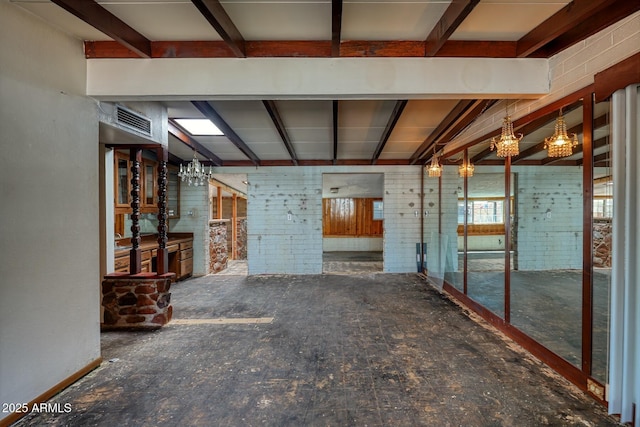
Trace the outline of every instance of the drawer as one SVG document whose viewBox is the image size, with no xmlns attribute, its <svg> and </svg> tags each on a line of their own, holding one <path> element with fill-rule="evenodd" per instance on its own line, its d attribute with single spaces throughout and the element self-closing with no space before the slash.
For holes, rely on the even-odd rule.
<svg viewBox="0 0 640 427">
<path fill-rule="evenodd" d="M 177 244 L 174 244 L 167 246 L 168 253 L 177 252 L 179 250 L 179 246 L 181 246 Z"/>
<path fill-rule="evenodd" d="M 179 263 L 179 276 L 181 277 L 189 275 L 191 275 L 193 270 L 193 260 L 194 259 L 190 258 L 189 259 L 181 260 Z"/>
<path fill-rule="evenodd" d="M 150 260 L 152 255 L 151 256 L 151 251 L 143 251 L 141 255 L 141 260 L 144 261 Z"/>
<path fill-rule="evenodd" d="M 179 244 L 181 250 L 191 249 L 193 246 L 193 241 L 187 241 L 189 242 L 184 242 Z"/>
<path fill-rule="evenodd" d="M 193 249 L 188 249 L 184 250 L 181 250 L 180 253 L 179 259 L 182 260 L 189 259 L 187 258 L 192 258 L 193 254 Z"/>
<path fill-rule="evenodd" d="M 115 258 L 114 263 L 114 267 L 116 271 L 127 271 L 129 267 L 129 256 L 125 256 L 127 257 L 123 257 Z"/>
</svg>

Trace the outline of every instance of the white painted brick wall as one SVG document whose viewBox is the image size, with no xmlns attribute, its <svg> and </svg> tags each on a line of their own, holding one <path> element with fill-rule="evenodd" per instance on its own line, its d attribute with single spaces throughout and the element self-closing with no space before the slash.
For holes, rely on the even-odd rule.
<svg viewBox="0 0 640 427">
<path fill-rule="evenodd" d="M 528 100 L 510 101 L 508 105 L 510 116 L 515 120 L 550 103 L 570 94 L 593 83 L 595 74 L 608 68 L 640 51 L 640 11 L 550 58 L 550 94 L 535 100 Z M 500 101 L 480 117 L 452 144 L 446 150 L 451 150 L 501 127 L 506 105 Z"/>
<path fill-rule="evenodd" d="M 194 236 L 193 249 L 193 275 L 197 276 L 209 274 L 209 237 L 208 224 L 210 216 L 209 189 L 207 186 L 189 186 L 185 183 L 181 183 L 180 194 L 180 219 L 169 219 L 169 232 L 193 232 Z"/>
<path fill-rule="evenodd" d="M 458 197 L 463 194 L 458 192 L 463 190 L 463 179 L 458 176 L 458 166 L 444 166 L 443 170 L 442 189 L 442 233 L 447 241 L 448 252 L 446 260 L 446 271 L 458 271 L 458 236 L 457 232 L 458 222 Z"/>
<path fill-rule="evenodd" d="M 548 172 L 549 167 L 542 166 L 538 167 L 529 166 L 521 167 L 514 166 L 512 171 L 518 175 L 517 202 L 516 212 L 518 216 L 517 235 L 518 269 L 525 270 L 582 269 L 583 209 L 582 167 L 553 167 L 553 173 Z"/>
<path fill-rule="evenodd" d="M 248 224 L 248 274 L 320 274 L 322 270 L 322 253 L 323 249 L 322 226 L 322 173 L 384 173 L 384 203 L 385 231 L 383 243 L 385 272 L 416 272 L 415 244 L 420 242 L 420 166 L 319 166 L 314 167 L 265 167 L 257 169 L 242 169 L 241 173 L 246 173 L 249 181 L 247 210 Z M 217 173 L 238 173 L 239 169 L 216 168 Z M 292 220 L 287 220 L 290 212 Z"/>
<path fill-rule="evenodd" d="M 261 168 L 256 172 L 248 174 L 247 228 L 248 238 L 248 274 L 322 274 L 322 174 L 320 169 L 312 167 L 289 167 L 287 168 Z"/>
<path fill-rule="evenodd" d="M 385 219 L 384 236 L 384 271 L 390 273 L 417 272 L 416 257 L 416 244 L 421 242 L 420 234 L 421 210 L 420 200 L 421 196 L 421 175 L 420 166 L 415 167 L 398 167 L 387 169 L 384 176 L 384 215 Z"/>
</svg>

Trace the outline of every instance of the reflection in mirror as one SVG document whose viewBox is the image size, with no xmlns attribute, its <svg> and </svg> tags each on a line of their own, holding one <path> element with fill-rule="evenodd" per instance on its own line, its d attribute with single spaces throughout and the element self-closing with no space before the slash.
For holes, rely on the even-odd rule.
<svg viewBox="0 0 640 427">
<path fill-rule="evenodd" d="M 484 306 L 500 317 L 504 317 L 505 247 L 506 220 L 504 166 L 484 166 L 476 164 L 474 176 L 468 179 L 468 195 L 466 208 L 467 218 L 467 292 L 470 297 Z M 460 211 L 464 206 L 464 197 L 458 200 Z M 461 222 L 464 218 L 459 218 L 459 242 L 461 239 Z"/>
<path fill-rule="evenodd" d="M 602 102 L 595 105 L 594 112 L 594 144 L 593 162 L 594 166 L 593 203 L 593 269 L 592 364 L 592 376 L 605 385 L 608 381 L 608 361 L 607 352 L 609 337 L 609 307 L 611 276 L 611 257 L 613 202 L 613 182 L 612 178 L 609 121 L 609 102 Z"/>
<path fill-rule="evenodd" d="M 424 197 L 422 217 L 423 223 L 423 241 L 426 245 L 425 263 L 422 267 L 426 269 L 426 273 L 432 283 L 442 289 L 444 279 L 445 263 L 448 245 L 448 239 L 442 237 L 440 230 L 440 218 L 439 211 L 440 207 L 439 196 L 439 191 L 440 181 L 438 177 L 429 177 L 425 170 L 424 176 L 423 197 Z"/>
<path fill-rule="evenodd" d="M 516 225 L 512 231 L 513 266 L 510 276 L 510 318 L 513 325 L 552 351 L 576 366 L 581 367 L 582 328 L 583 208 L 583 189 L 582 146 L 575 147 L 572 156 L 561 158 L 549 158 L 541 143 L 554 133 L 555 116 L 545 124 L 527 133 L 521 143 L 521 156 L 512 159 L 512 171 L 515 175 L 513 221 Z M 582 108 L 581 103 L 563 109 L 569 133 L 577 133 L 580 145 L 582 141 Z"/>
<path fill-rule="evenodd" d="M 446 281 L 460 291 L 464 292 L 464 261 L 463 242 L 458 239 L 458 225 L 460 216 L 464 219 L 464 210 L 459 213 L 458 201 L 460 197 L 464 197 L 464 180 L 458 176 L 458 165 L 443 165 L 441 200 L 441 243 L 445 255 L 444 274 Z"/>
</svg>

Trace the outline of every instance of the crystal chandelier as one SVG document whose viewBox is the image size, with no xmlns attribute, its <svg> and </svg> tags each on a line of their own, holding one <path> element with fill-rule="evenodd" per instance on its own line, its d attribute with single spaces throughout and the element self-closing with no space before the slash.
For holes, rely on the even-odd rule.
<svg viewBox="0 0 640 427">
<path fill-rule="evenodd" d="M 434 147 L 434 152 L 432 157 L 430 166 L 427 168 L 429 177 L 440 177 L 442 172 L 442 167 L 439 163 L 438 161 L 438 157 L 435 152 L 435 145 Z"/>
<path fill-rule="evenodd" d="M 459 176 L 464 178 L 465 177 L 472 177 L 474 172 L 474 165 L 467 161 L 463 160 L 463 163 L 458 167 Z"/>
<path fill-rule="evenodd" d="M 496 137 L 492 138 L 491 143 L 491 150 L 497 149 L 496 155 L 499 157 L 506 157 L 517 156 L 519 153 L 519 143 L 523 136 L 522 134 L 514 135 L 513 124 L 508 114 L 507 114 L 503 121 L 501 134 L 499 139 Z"/>
<path fill-rule="evenodd" d="M 573 148 L 578 145 L 577 134 L 568 135 L 564 118 L 562 114 L 562 110 L 560 110 L 560 114 L 556 121 L 554 135 L 545 139 L 544 144 L 544 149 L 548 149 L 548 157 L 565 157 L 573 155 Z"/>
<path fill-rule="evenodd" d="M 200 163 L 196 155 L 197 154 L 194 150 L 194 156 L 192 162 L 185 166 L 180 165 L 180 169 L 178 175 L 183 182 L 187 181 L 189 186 L 193 185 L 196 186 L 203 185 L 207 184 L 209 179 L 211 179 L 213 174 L 211 166 L 209 166 L 209 170 L 207 173 L 205 170 L 205 166 Z"/>
</svg>

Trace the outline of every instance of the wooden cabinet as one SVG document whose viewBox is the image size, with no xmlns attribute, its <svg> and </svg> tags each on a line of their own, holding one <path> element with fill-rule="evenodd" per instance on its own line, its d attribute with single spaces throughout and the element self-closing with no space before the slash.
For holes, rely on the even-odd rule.
<svg viewBox="0 0 640 427">
<path fill-rule="evenodd" d="M 131 199 L 131 164 L 128 151 L 116 151 L 114 158 L 114 205 L 116 214 L 125 214 L 133 212 L 130 205 Z M 155 213 L 158 211 L 157 202 L 157 162 L 144 158 L 141 164 L 140 189 L 140 209 L 141 213 Z M 173 193 L 177 192 L 174 188 Z M 177 206 L 173 209 L 177 210 Z"/>
<path fill-rule="evenodd" d="M 158 208 L 157 207 L 157 163 L 146 159 L 142 163 L 142 168 L 141 170 L 142 174 L 141 181 L 142 179 L 141 192 L 141 212 L 144 213 L 157 212 Z"/>
<path fill-rule="evenodd" d="M 168 166 L 167 175 L 167 210 L 168 218 L 180 218 L 180 179 L 178 176 L 178 168 L 172 166 Z"/>
<path fill-rule="evenodd" d="M 179 252 L 178 257 L 179 261 L 178 278 L 182 278 L 187 277 L 192 275 L 193 271 L 193 248 L 192 250 L 193 243 L 192 241 L 180 243 L 179 248 Z"/>
<path fill-rule="evenodd" d="M 131 174 L 129 164 L 128 154 L 116 151 L 114 158 L 115 158 L 114 173 L 114 204 L 116 209 L 116 213 L 124 213 L 130 211 L 130 186 Z"/>
<path fill-rule="evenodd" d="M 192 276 L 193 272 L 193 241 L 192 234 L 188 233 L 182 233 L 175 237 L 170 237 L 167 246 L 167 250 L 169 254 L 169 271 L 176 273 L 176 280 L 181 280 Z M 157 236 L 149 236 L 143 238 L 141 245 L 141 272 L 144 273 L 156 271 L 157 245 L 155 240 Z M 129 268 L 130 254 L 129 250 L 118 250 L 114 257 L 114 268 L 115 272 L 129 273 Z M 130 244 L 129 239 L 124 239 L 117 241 L 123 246 Z"/>
</svg>

